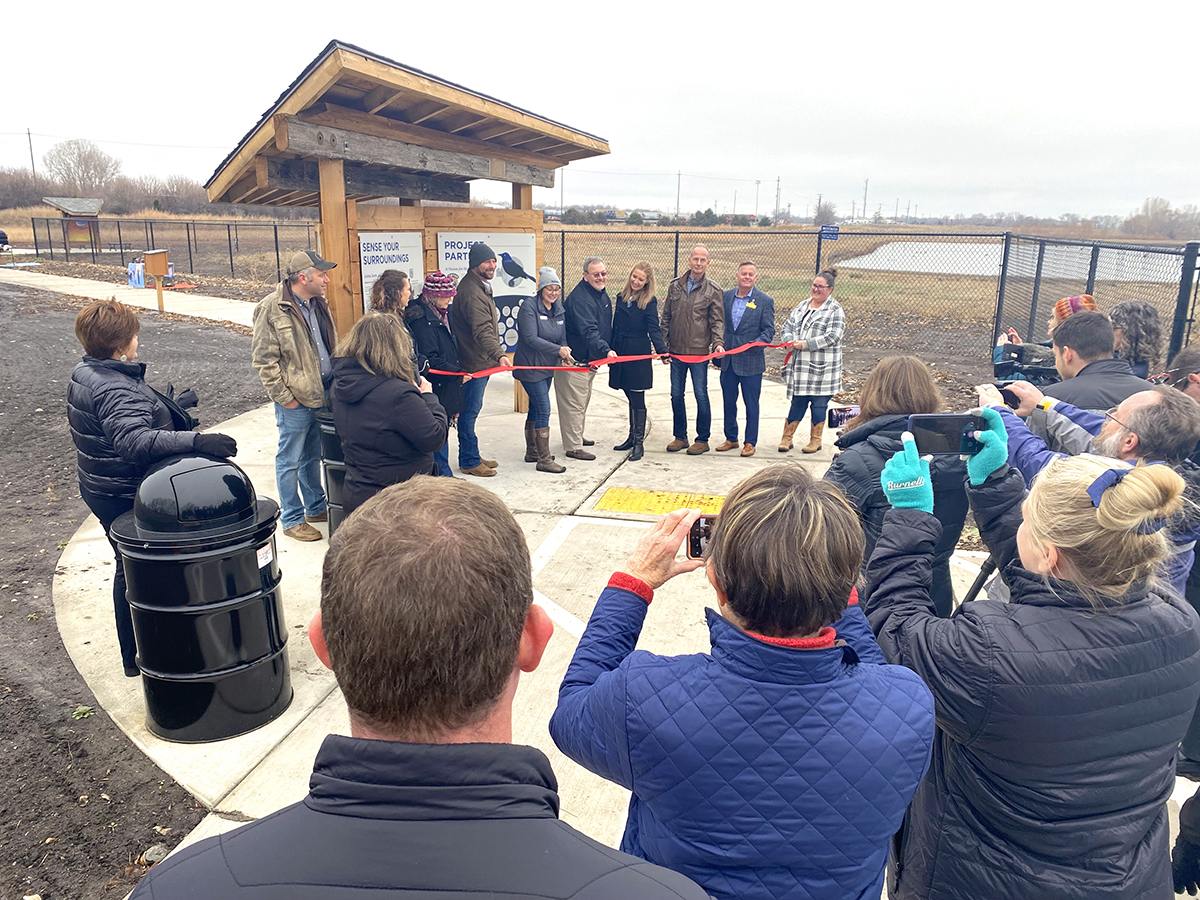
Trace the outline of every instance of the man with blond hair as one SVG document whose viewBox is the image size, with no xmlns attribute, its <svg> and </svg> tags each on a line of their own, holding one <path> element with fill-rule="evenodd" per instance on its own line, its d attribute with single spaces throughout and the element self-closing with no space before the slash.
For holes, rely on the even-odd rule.
<svg viewBox="0 0 1200 900">
<path fill-rule="evenodd" d="M 661 329 L 671 358 L 663 358 L 670 365 L 674 439 L 666 448 L 669 453 L 685 449 L 690 456 L 708 452 L 711 427 L 711 410 L 707 387 L 708 363 L 704 361 L 690 363 L 674 358 L 679 355 L 688 356 L 724 355 L 724 296 L 721 288 L 706 276 L 710 255 L 704 245 L 696 245 L 689 254 L 689 270 L 671 282 L 661 312 Z M 697 405 L 696 441 L 689 446 L 685 391 L 689 372 Z"/>
</svg>

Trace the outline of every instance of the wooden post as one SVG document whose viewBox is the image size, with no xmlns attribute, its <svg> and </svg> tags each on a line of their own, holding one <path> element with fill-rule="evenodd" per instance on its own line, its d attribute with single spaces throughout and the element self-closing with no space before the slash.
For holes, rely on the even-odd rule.
<svg viewBox="0 0 1200 900">
<path fill-rule="evenodd" d="M 169 272 L 168 255 L 167 250 L 148 250 L 144 255 L 144 274 L 154 276 L 157 293 L 157 303 L 159 313 L 164 311 L 162 280 Z"/>
<path fill-rule="evenodd" d="M 526 184 L 512 184 L 512 209 L 533 209 L 532 196 L 532 185 Z"/>
<path fill-rule="evenodd" d="M 319 183 L 319 208 L 322 254 L 327 260 L 336 263 L 336 268 L 329 270 L 330 281 L 326 296 L 339 337 L 348 334 L 356 318 L 352 285 L 353 276 L 349 249 L 347 212 L 343 163 L 341 159 L 319 159 L 318 163 Z"/>
</svg>

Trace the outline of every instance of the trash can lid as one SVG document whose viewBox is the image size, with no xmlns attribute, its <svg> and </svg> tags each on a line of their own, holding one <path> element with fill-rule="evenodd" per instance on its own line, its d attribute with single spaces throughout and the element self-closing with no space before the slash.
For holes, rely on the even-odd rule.
<svg viewBox="0 0 1200 900">
<path fill-rule="evenodd" d="M 135 524 L 140 531 L 160 533 L 185 533 L 198 531 L 231 530 L 244 523 L 251 524 L 255 521 L 258 505 L 255 491 L 249 478 L 242 469 L 226 458 L 192 453 L 169 457 L 152 466 L 143 478 L 136 495 L 133 513 Z"/>
</svg>

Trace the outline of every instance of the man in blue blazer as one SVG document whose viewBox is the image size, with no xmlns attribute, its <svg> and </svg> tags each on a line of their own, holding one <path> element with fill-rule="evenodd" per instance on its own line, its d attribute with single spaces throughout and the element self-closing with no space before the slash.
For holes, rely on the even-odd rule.
<svg viewBox="0 0 1200 900">
<path fill-rule="evenodd" d="M 730 352 L 743 345 L 754 342 L 771 342 L 775 333 L 774 302 L 772 298 L 755 287 L 757 273 L 755 263 L 747 261 L 740 264 L 737 275 L 737 288 L 724 291 L 725 334 L 727 355 L 719 361 L 721 371 L 720 382 L 723 396 L 725 442 L 716 448 L 718 452 L 738 449 L 737 403 L 739 387 L 746 407 L 745 443 L 740 454 L 744 457 L 753 456 L 758 439 L 759 411 L 762 377 L 765 370 L 764 348 L 758 347 L 739 353 Z"/>
</svg>

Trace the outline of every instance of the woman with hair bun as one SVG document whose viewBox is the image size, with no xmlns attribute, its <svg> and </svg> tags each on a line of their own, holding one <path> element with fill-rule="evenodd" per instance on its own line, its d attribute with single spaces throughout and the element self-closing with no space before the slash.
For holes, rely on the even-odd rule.
<svg viewBox="0 0 1200 900">
<path fill-rule="evenodd" d="M 889 896 L 898 899 L 964 896 L 1003 897 L 1009 900 L 1168 898 L 1173 895 L 1166 802 L 1174 789 L 1176 754 L 1200 697 L 1200 630 L 1195 610 L 1155 577 L 1169 550 L 1165 527 L 1183 506 L 1184 481 L 1167 465 L 1137 464 L 1090 455 L 1057 459 L 1040 474 L 1027 494 L 1021 474 L 1007 464 L 1007 435 L 998 411 L 983 409 L 987 430 L 976 433 L 984 449 L 967 459 L 968 498 L 982 537 L 1008 585 L 1012 600 L 964 603 L 950 620 L 937 618 L 929 595 L 930 569 L 941 526 L 935 516 L 929 462 L 919 457 L 910 434 L 880 476 L 891 505 L 866 573 L 871 593 L 866 612 L 887 659 L 917 671 L 934 694 L 939 730 L 930 771 L 914 798 L 894 852 Z"/>
<path fill-rule="evenodd" d="M 821 449 L 827 408 L 832 396 L 841 389 L 842 373 L 842 356 L 841 343 L 845 328 L 845 317 L 842 307 L 832 297 L 837 269 L 826 269 L 813 278 L 810 300 L 793 309 L 782 330 L 784 343 L 794 343 L 784 370 L 787 395 L 791 402 L 779 448 L 780 453 L 792 450 L 794 433 L 811 405 L 810 438 L 802 453 L 814 453 Z"/>
</svg>

